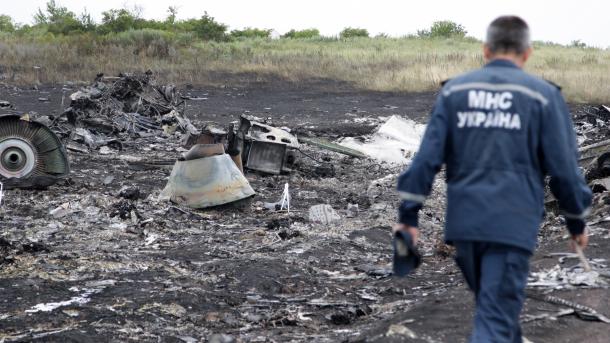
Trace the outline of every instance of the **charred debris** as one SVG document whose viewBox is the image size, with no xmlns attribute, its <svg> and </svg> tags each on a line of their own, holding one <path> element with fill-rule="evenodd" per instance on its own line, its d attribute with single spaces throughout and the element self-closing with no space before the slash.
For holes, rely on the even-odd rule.
<svg viewBox="0 0 610 343">
<path fill-rule="evenodd" d="M 123 158 L 122 162 L 160 166 L 174 166 L 167 185 L 161 194 L 164 199 L 193 208 L 203 208 L 221 205 L 251 198 L 255 193 L 245 176 L 245 170 L 268 175 L 287 174 L 302 166 L 302 159 L 307 158 L 310 163 L 305 167 L 311 173 L 328 177 L 334 175 L 333 163 L 328 159 L 321 161 L 303 151 L 299 141 L 288 127 L 277 128 L 257 117 L 243 114 L 225 128 L 215 123 L 203 123 L 198 129 L 185 114 L 186 101 L 201 99 L 184 96 L 172 85 L 158 85 L 152 72 L 138 74 L 122 74 L 116 77 L 109 77 L 99 74 L 92 83 L 69 95 L 69 105 L 59 117 L 35 114 L 0 116 L 0 151 L 2 158 L 0 177 L 5 189 L 18 188 L 45 188 L 67 177 L 69 173 L 68 152 L 79 154 L 95 153 L 110 160 Z M 175 136 L 180 136 L 180 146 L 172 146 L 174 151 L 183 152 L 174 160 L 154 160 L 141 156 L 119 156 L 126 146 L 137 146 L 140 140 L 153 141 L 162 144 Z M 321 139 L 311 138 L 305 141 L 322 149 L 358 158 L 366 157 L 362 153 Z M 0 109 L 12 109 L 10 102 L 0 101 Z"/>
<path fill-rule="evenodd" d="M 373 134 L 350 141 L 347 147 L 317 136 L 297 137 L 292 131 L 251 115 L 237 115 L 229 126 L 210 122 L 197 122 L 185 113 L 185 101 L 200 101 L 182 95 L 174 86 L 158 85 L 151 73 L 102 77 L 71 95 L 67 110 L 60 116 L 14 114 L 11 104 L 0 103 L 0 111 L 13 114 L 0 118 L 3 174 L 0 181 L 4 188 L 31 188 L 36 174 L 38 189 L 57 183 L 46 192 L 14 190 L 0 198 L 0 223 L 10 228 L 0 240 L 0 265 L 7 291 L 21 287 L 22 302 L 5 303 L 0 317 L 8 342 L 91 329 L 88 333 L 137 340 L 175 336 L 191 342 L 202 336 L 216 342 L 253 341 L 273 333 L 282 340 L 333 342 L 356 337 L 383 321 L 390 321 L 423 298 L 443 295 L 459 283 L 453 277 L 439 278 L 452 269 L 442 264 L 431 264 L 434 258 L 444 259 L 450 253 L 441 241 L 444 203 L 444 182 L 438 178 L 421 217 L 424 266 L 413 280 L 390 282 L 390 225 L 394 220 L 397 197 L 393 191 L 396 175 L 403 167 L 386 163 L 412 153 L 391 130 L 399 125 L 420 134 L 420 128 L 392 117 Z M 590 226 L 591 234 L 606 237 L 610 210 L 609 184 L 610 110 L 590 105 L 574 116 L 581 154 L 581 165 L 595 194 Z M 588 308 L 548 295 L 559 289 L 606 287 L 608 271 L 605 261 L 592 261 L 594 272 L 586 274 L 574 266 L 574 255 L 557 255 L 558 265 L 532 273 L 529 287 L 530 297 L 572 310 L 529 315 L 526 321 L 538 321 L 573 314 L 591 321 L 606 319 Z M 549 196 L 548 217 L 540 234 L 558 238 L 566 233 L 560 214 Z M 397 324 L 381 335 L 382 339 L 408 327 Z M 378 147 L 393 147 L 391 156 L 375 156 Z"/>
<path fill-rule="evenodd" d="M 68 151 L 86 154 L 97 150 L 99 154 L 116 156 L 127 144 L 136 145 L 139 138 L 155 139 L 160 142 L 174 135 L 180 135 L 183 154 L 175 160 L 149 161 L 144 157 L 130 157 L 128 162 L 157 165 L 175 165 L 162 195 L 173 202 L 196 208 L 216 206 L 249 198 L 255 194 L 244 174 L 244 170 L 271 175 L 285 174 L 303 166 L 303 157 L 313 166 L 313 173 L 328 177 L 334 175 L 334 164 L 327 158 L 323 162 L 301 150 L 302 143 L 323 151 L 331 151 L 356 158 L 371 158 L 387 162 L 387 157 L 375 156 L 374 143 L 382 147 L 396 145 L 398 153 L 394 160 L 407 162 L 423 132 L 423 126 L 394 116 L 373 135 L 354 144 L 358 139 L 340 140 L 338 144 L 315 137 L 303 137 L 300 141 L 287 127 L 277 128 L 257 117 L 243 114 L 226 128 L 214 123 L 203 123 L 198 129 L 185 114 L 186 101 L 202 99 L 183 96 L 174 85 L 159 85 L 151 71 L 137 74 L 121 74 L 115 78 L 99 74 L 91 84 L 69 95 L 69 107 L 59 116 L 3 114 L 0 118 L 0 176 L 4 189 L 19 188 L 46 188 L 69 175 Z M 587 106 L 574 117 L 580 147 L 581 161 L 588 181 L 595 192 L 610 191 L 610 107 L 603 106 Z M 396 127 L 412 132 L 408 140 L 395 136 Z M 0 100 L 0 109 L 14 113 L 12 104 Z M 227 196 L 211 195 L 212 190 L 224 188 Z M 546 204 L 553 208 L 554 200 L 549 197 Z M 203 199 L 210 196 L 218 198 L 210 201 Z"/>
<path fill-rule="evenodd" d="M 69 95 L 69 105 L 61 115 L 55 117 L 35 114 L 14 115 L 13 105 L 6 101 L 0 101 L 0 109 L 12 114 L 0 115 L 0 179 L 3 189 L 20 188 L 45 188 L 69 176 L 68 151 L 78 154 L 88 154 L 94 152 L 110 161 L 168 168 L 173 165 L 169 180 L 159 197 L 192 208 L 206 208 L 242 201 L 256 194 L 244 173 L 249 172 L 268 175 L 288 174 L 297 169 L 315 176 L 334 177 L 336 163 L 323 152 L 331 152 L 359 159 L 368 158 L 382 162 L 405 164 L 415 151 L 424 129 L 422 125 L 394 115 L 373 134 L 367 137 L 341 139 L 336 143 L 317 137 L 296 138 L 287 127 L 278 128 L 263 119 L 242 113 L 232 124 L 224 127 L 212 122 L 194 124 L 185 113 L 187 101 L 203 99 L 183 96 L 174 85 L 159 85 L 151 71 L 137 74 L 124 74 L 109 78 L 100 73 L 91 84 Z M 574 116 L 581 157 L 580 161 L 588 181 L 594 192 L 603 193 L 610 191 L 610 108 L 602 105 L 585 107 Z M 126 145 L 137 148 L 142 139 L 180 155 L 173 159 L 155 160 L 143 154 L 135 156 L 122 153 Z M 558 210 L 550 193 L 546 202 L 549 209 Z M 287 184 L 282 198 L 286 203 L 291 189 Z M 332 207 L 324 212 L 328 218 L 333 218 Z M 305 152 L 302 144 L 308 145 L 308 151 L 314 150 L 314 156 Z M 179 146 L 168 142 L 173 138 L 179 138 Z M 358 204 L 348 204 L 353 209 Z M 269 202 L 283 208 L 279 203 Z"/>
</svg>

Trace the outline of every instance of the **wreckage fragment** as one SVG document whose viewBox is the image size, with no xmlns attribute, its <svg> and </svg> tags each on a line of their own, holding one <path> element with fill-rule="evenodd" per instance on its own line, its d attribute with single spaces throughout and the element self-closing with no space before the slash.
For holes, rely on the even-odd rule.
<svg viewBox="0 0 610 343">
<path fill-rule="evenodd" d="M 184 155 L 186 161 L 191 160 L 208 157 L 219 155 L 223 155 L 225 153 L 223 144 L 196 144 Z"/>
<path fill-rule="evenodd" d="M 349 156 L 359 158 L 366 158 L 367 156 L 363 153 L 357 150 L 342 146 L 336 143 L 330 142 L 326 140 L 318 138 L 313 138 L 303 137 L 299 139 L 304 143 L 323 149 L 343 154 Z"/>
<path fill-rule="evenodd" d="M 8 189 L 15 188 L 43 188 L 52 185 L 61 177 L 69 174 L 69 164 L 65 149 L 58 137 L 48 128 L 41 123 L 30 121 L 26 118 L 12 115 L 0 116 L 0 179 L 4 184 L 4 188 Z"/>
<path fill-rule="evenodd" d="M 610 139 L 599 142 L 578 149 L 581 156 L 579 161 L 582 162 L 596 158 L 597 158 L 605 152 L 609 152 L 607 151 L 610 150 Z"/>
<path fill-rule="evenodd" d="M 585 164 L 585 175 L 587 180 L 590 181 L 603 178 L 610 176 L 610 140 L 607 140 L 581 148 L 579 152 L 584 156 L 580 158 L 580 162 Z"/>
<path fill-rule="evenodd" d="M 240 119 L 240 123 L 236 137 L 242 140 L 243 149 L 239 149 L 243 152 L 243 160 L 244 166 L 248 169 L 276 175 L 285 172 L 290 172 L 298 162 L 298 157 L 297 153 L 300 145 L 296 137 L 285 130 L 276 128 L 257 121 L 251 116 L 242 115 Z"/>
<path fill-rule="evenodd" d="M 425 131 L 425 125 L 420 124 L 410 119 L 406 119 L 400 116 L 394 115 L 387 120 L 374 134 L 364 140 L 360 138 L 348 137 L 342 138 L 339 142 L 340 145 L 359 151 L 373 158 L 383 162 L 392 163 L 403 165 L 407 163 L 418 150 Z"/>
<path fill-rule="evenodd" d="M 173 202 L 193 208 L 206 208 L 230 203 L 252 197 L 255 193 L 247 180 L 230 157 L 226 154 L 212 156 L 185 161 L 177 161 L 172 171 L 167 185 L 161 194 L 162 198 L 167 198 Z"/>
<path fill-rule="evenodd" d="M 610 151 L 603 154 L 597 159 L 598 169 L 605 176 L 610 176 Z"/>
<path fill-rule="evenodd" d="M 251 141 L 248 156 L 245 166 L 249 169 L 276 175 L 281 173 L 284 165 L 284 161 L 287 151 L 287 147 L 285 144 L 281 144 L 257 141 Z"/>
<path fill-rule="evenodd" d="M 251 126 L 248 134 L 251 139 L 259 141 L 272 142 L 286 144 L 292 148 L 299 149 L 299 144 L 297 138 L 292 135 L 285 130 L 276 128 L 262 123 L 250 120 Z M 241 119 L 247 119 L 244 115 Z"/>
<path fill-rule="evenodd" d="M 603 179 L 593 180 L 590 184 L 591 190 L 592 188 L 593 193 L 601 193 L 606 191 L 610 191 L 610 177 L 608 177 Z"/>
<path fill-rule="evenodd" d="M 12 109 L 13 107 L 11 103 L 7 101 L 4 100 L 0 100 L 0 109 Z"/>
<path fill-rule="evenodd" d="M 199 132 L 194 133 L 188 132 L 184 135 L 183 140 L 183 145 L 185 148 L 189 148 L 196 144 L 207 144 L 226 143 L 227 139 L 227 131 L 223 128 L 214 123 L 206 123 L 199 134 Z"/>
<path fill-rule="evenodd" d="M 568 308 L 573 309 L 580 319 L 594 321 L 604 322 L 602 323 L 610 324 L 610 319 L 604 315 L 598 312 L 594 309 L 590 307 L 586 306 L 557 297 L 550 295 L 543 295 L 533 292 L 528 292 L 527 295 L 530 298 Z"/>
<path fill-rule="evenodd" d="M 104 77 L 101 73 L 90 86 L 84 87 L 70 96 L 71 103 L 64 113 L 70 125 L 89 130 L 96 134 L 119 136 L 119 133 L 124 132 L 131 136 L 149 136 L 157 134 L 162 131 L 171 134 L 177 130 L 192 134 L 199 132 L 195 128 L 179 109 L 183 102 L 179 102 L 179 96 L 174 85 L 157 85 L 151 71 L 143 74 L 122 74 L 117 77 Z"/>
<path fill-rule="evenodd" d="M 331 224 L 337 222 L 341 220 L 341 216 L 331 206 L 327 204 L 321 204 L 313 206 L 309 209 L 309 220 L 314 223 L 318 223 L 326 225 Z"/>
</svg>

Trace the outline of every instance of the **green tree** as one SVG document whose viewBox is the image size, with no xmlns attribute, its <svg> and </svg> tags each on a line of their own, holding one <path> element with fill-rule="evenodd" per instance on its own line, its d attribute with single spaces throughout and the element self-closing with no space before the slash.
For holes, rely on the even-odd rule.
<svg viewBox="0 0 610 343">
<path fill-rule="evenodd" d="M 429 30 L 418 30 L 417 35 L 421 38 L 463 38 L 466 36 L 467 32 L 463 26 L 454 22 L 445 20 L 446 21 L 438 21 L 434 22 Z"/>
<path fill-rule="evenodd" d="M 85 10 L 79 15 L 78 19 L 84 31 L 89 32 L 95 31 L 97 27 L 97 26 L 90 13 Z"/>
<path fill-rule="evenodd" d="M 15 25 L 12 18 L 10 16 L 6 15 L 0 15 L 0 32 L 14 32 L 15 30 Z"/>
<path fill-rule="evenodd" d="M 166 19 L 166 23 L 170 25 L 174 25 L 175 24 L 178 12 L 178 7 L 174 6 L 169 6 L 167 11 L 168 13 L 168 15 Z"/>
<path fill-rule="evenodd" d="M 46 27 L 47 31 L 54 34 L 59 34 L 66 35 L 73 32 L 81 32 L 86 30 L 82 22 L 79 20 L 74 12 L 70 11 L 65 7 L 57 4 L 55 0 L 49 0 L 46 5 L 46 12 L 39 8 L 37 13 L 33 16 L 37 27 Z"/>
<path fill-rule="evenodd" d="M 320 33 L 318 29 L 312 28 L 311 29 L 307 29 L 301 30 L 298 31 L 293 29 L 282 35 L 282 38 L 303 39 L 315 38 L 320 37 Z"/>
<path fill-rule="evenodd" d="M 126 9 L 112 9 L 102 13 L 102 23 L 98 29 L 102 34 L 124 32 L 130 30 L 136 29 L 136 23 L 138 19 L 135 14 L 130 11 Z"/>
<path fill-rule="evenodd" d="M 369 35 L 368 30 L 359 28 L 354 28 L 348 27 L 343 30 L 342 30 L 340 34 L 340 38 L 345 39 L 347 39 L 357 37 L 369 37 Z"/>
<path fill-rule="evenodd" d="M 199 38 L 204 40 L 223 41 L 227 39 L 226 30 L 227 32 L 227 25 L 218 22 L 206 12 L 200 19 L 191 19 L 183 21 L 177 23 L 178 30 L 184 32 L 194 32 Z"/>
</svg>

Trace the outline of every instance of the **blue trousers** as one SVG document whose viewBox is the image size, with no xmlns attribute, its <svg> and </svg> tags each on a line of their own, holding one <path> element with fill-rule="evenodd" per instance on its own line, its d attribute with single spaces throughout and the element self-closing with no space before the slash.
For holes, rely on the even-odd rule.
<svg viewBox="0 0 610 343">
<path fill-rule="evenodd" d="M 486 242 L 464 241 L 455 241 L 453 243 L 457 250 L 456 261 L 461 270 L 468 285 L 475 295 L 476 307 L 473 332 L 470 341 L 472 343 L 522 343 L 522 337 L 519 318 L 523 306 L 531 253 L 523 249 L 501 244 Z"/>
</svg>

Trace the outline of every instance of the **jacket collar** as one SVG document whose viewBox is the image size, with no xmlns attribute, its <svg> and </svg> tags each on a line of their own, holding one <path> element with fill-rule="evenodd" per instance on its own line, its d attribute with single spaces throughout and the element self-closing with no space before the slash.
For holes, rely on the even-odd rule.
<svg viewBox="0 0 610 343">
<path fill-rule="evenodd" d="M 485 65 L 485 67 L 504 67 L 515 68 L 519 68 L 516 64 L 511 61 L 504 59 L 496 59 L 492 60 Z"/>
</svg>

